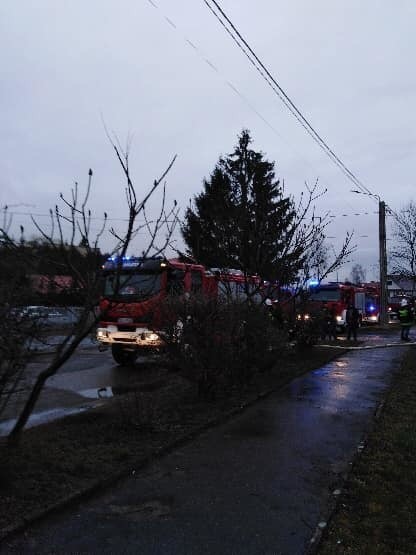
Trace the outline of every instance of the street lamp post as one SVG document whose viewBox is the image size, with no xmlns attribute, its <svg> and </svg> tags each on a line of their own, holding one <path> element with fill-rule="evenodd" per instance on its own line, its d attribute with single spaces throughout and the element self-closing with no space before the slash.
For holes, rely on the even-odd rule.
<svg viewBox="0 0 416 555">
<path fill-rule="evenodd" d="M 363 191 L 354 190 L 351 192 L 372 196 L 378 200 L 379 212 L 379 268 L 380 290 L 380 307 L 379 320 L 381 325 L 387 325 L 388 321 L 387 300 L 387 262 L 386 239 L 386 205 L 377 194 L 361 192 Z"/>
</svg>

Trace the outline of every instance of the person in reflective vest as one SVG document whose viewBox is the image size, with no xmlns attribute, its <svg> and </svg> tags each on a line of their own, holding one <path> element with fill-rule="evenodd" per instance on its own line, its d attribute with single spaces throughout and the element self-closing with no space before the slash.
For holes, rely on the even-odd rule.
<svg viewBox="0 0 416 555">
<path fill-rule="evenodd" d="M 409 334 L 411 326 L 412 326 L 414 317 L 413 312 L 407 300 L 403 298 L 399 311 L 399 319 L 401 327 L 401 339 L 409 342 Z"/>
</svg>

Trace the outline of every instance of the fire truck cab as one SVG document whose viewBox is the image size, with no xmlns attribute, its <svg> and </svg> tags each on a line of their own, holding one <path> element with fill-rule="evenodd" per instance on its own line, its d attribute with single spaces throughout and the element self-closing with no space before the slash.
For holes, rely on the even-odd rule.
<svg viewBox="0 0 416 555">
<path fill-rule="evenodd" d="M 364 288 L 350 284 L 334 282 L 326 284 L 320 284 L 316 287 L 311 288 L 308 300 L 308 307 L 311 312 L 317 312 L 325 306 L 334 313 L 336 320 L 337 327 L 344 330 L 346 326 L 346 311 L 350 303 L 357 308 L 360 314 L 360 320 L 362 323 L 365 313 L 365 292 Z"/>
<path fill-rule="evenodd" d="M 161 329 L 161 303 L 167 294 L 184 294 L 208 292 L 212 287 L 212 276 L 208 276 L 203 265 L 184 263 L 177 259 L 167 260 L 161 257 L 146 258 L 126 257 L 121 260 L 115 257 L 108 260 L 103 267 L 103 293 L 100 303 L 101 320 L 98 325 L 96 337 L 103 349 L 110 346 L 115 361 L 122 365 L 134 362 L 139 353 L 159 349 L 165 345 Z"/>
</svg>

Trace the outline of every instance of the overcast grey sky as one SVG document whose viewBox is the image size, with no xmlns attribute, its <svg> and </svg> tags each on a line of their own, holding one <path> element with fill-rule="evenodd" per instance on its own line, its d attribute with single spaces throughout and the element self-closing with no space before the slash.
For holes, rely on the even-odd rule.
<svg viewBox="0 0 416 555">
<path fill-rule="evenodd" d="M 74 181 L 86 184 L 88 168 L 95 170 L 92 206 L 97 217 L 105 211 L 114 219 L 126 217 L 122 175 L 103 128 L 102 117 L 123 143 L 132 134 L 131 171 L 138 190 L 144 190 L 166 167 L 175 153 L 179 156 L 167 179 L 169 200 L 175 198 L 182 208 L 201 190 L 203 177 L 208 177 L 221 154 L 231 153 L 243 127 L 251 130 L 254 148 L 263 151 L 268 159 L 276 162 L 277 175 L 285 181 L 286 192 L 298 198 L 305 181 L 312 183 L 318 178 L 327 192 L 317 207 L 317 214 L 330 210 L 334 217 L 328 230 L 329 242 L 337 246 L 347 230 L 354 231 L 358 249 L 352 260 L 366 267 L 368 280 L 377 278 L 378 248 L 377 202 L 368 197 L 349 192 L 355 188 L 316 145 L 268 87 L 201 0 L 67 0 L 1 0 L 0 11 L 1 86 L 0 91 L 2 140 L 0 182 L 0 206 L 9 205 L 15 213 L 14 223 L 29 226 L 28 212 L 43 214 L 56 203 L 59 192 L 67 192 Z M 393 2 L 374 0 L 291 0 L 221 0 L 221 6 L 294 103 L 334 151 L 371 191 L 379 195 L 396 211 L 414 197 L 414 152 L 416 144 L 416 73 L 414 69 L 416 3 L 412 0 Z M 144 236 L 138 236 L 132 249 L 139 253 Z M 340 278 L 348 274 L 348 269 L 340 271 Z M 182 247 L 179 231 L 175 238 Z"/>
</svg>

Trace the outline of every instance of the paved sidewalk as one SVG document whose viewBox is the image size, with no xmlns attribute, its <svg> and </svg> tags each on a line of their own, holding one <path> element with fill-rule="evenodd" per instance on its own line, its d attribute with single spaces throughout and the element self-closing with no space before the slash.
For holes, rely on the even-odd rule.
<svg viewBox="0 0 416 555">
<path fill-rule="evenodd" d="M 92 500 L 32 527 L 23 535 L 4 545 L 0 553 L 130 553 L 147 555 L 210 554 L 302 554 L 307 550 L 319 524 L 323 527 L 334 499 L 334 492 L 340 487 L 354 457 L 405 350 L 399 346 L 386 349 L 358 350 L 346 353 L 337 360 L 294 381 L 279 392 L 258 403 L 227 423 L 205 433 L 192 442 L 153 464 L 145 471 L 135 474 Z"/>
</svg>

